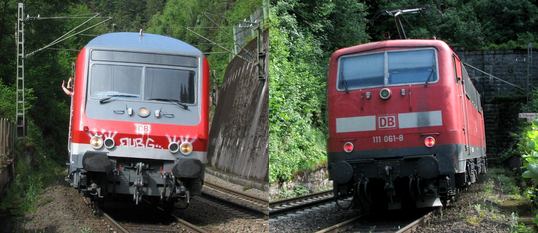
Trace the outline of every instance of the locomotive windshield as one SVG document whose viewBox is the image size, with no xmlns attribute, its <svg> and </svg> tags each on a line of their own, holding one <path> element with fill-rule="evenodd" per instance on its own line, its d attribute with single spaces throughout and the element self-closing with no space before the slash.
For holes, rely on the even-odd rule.
<svg viewBox="0 0 538 233">
<path fill-rule="evenodd" d="M 145 76 L 144 95 L 146 100 L 164 99 L 175 100 L 184 103 L 194 103 L 194 72 L 192 71 L 157 68 L 146 68 Z"/>
<path fill-rule="evenodd" d="M 104 97 L 112 95 L 131 95 L 134 97 L 139 97 L 141 93 L 140 88 L 143 68 L 135 66 L 114 65 L 106 64 L 96 64 L 92 66 L 91 91 L 91 96 Z"/>
<path fill-rule="evenodd" d="M 90 76 L 90 96 L 98 98 L 116 97 L 136 100 L 159 101 L 176 101 L 182 103 L 191 104 L 195 104 L 195 70 L 189 67 L 195 66 L 194 62 L 183 56 L 174 57 L 169 55 L 143 54 L 131 53 L 136 55 L 130 60 L 128 56 L 124 56 L 123 52 L 112 52 L 94 51 L 92 54 L 92 59 L 96 58 L 100 60 L 109 62 L 96 62 L 91 67 Z M 128 64 L 128 62 L 154 62 L 159 61 L 166 64 Z M 123 63 L 117 64 L 118 60 L 105 60 L 107 59 L 118 59 Z M 171 65 L 181 65 L 185 67 L 177 67 Z"/>
<path fill-rule="evenodd" d="M 434 82 L 438 80 L 437 71 L 436 53 L 434 49 L 423 49 L 419 50 L 414 50 L 392 51 L 362 55 L 345 56 L 339 59 L 338 82 L 338 89 L 341 90 L 390 85 L 425 83 Z"/>
</svg>

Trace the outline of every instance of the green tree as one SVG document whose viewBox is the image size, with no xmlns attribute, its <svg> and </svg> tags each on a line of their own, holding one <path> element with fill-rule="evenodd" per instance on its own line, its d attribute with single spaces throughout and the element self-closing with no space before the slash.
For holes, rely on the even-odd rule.
<svg viewBox="0 0 538 233">
<path fill-rule="evenodd" d="M 365 33 L 366 25 L 366 6 L 360 3 L 345 0 L 329 1 L 309 1 L 290 0 L 286 1 L 273 1 L 270 16 L 270 82 L 269 117 L 270 133 L 269 144 L 270 162 L 270 182 L 280 182 L 290 180 L 297 172 L 315 169 L 324 166 L 326 159 L 326 124 L 325 120 L 326 86 L 325 78 L 328 56 L 336 49 L 367 41 L 369 36 Z"/>
</svg>

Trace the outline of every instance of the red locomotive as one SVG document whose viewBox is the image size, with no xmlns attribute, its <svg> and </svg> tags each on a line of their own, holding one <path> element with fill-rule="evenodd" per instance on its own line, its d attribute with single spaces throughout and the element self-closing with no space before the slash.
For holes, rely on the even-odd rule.
<svg viewBox="0 0 538 233">
<path fill-rule="evenodd" d="M 203 183 L 204 169 L 207 162 L 209 89 L 209 65 L 202 52 L 196 48 L 182 41 L 168 37 L 142 33 L 110 33 L 99 36 L 90 41 L 78 54 L 72 92 L 69 140 L 68 144 L 69 156 L 69 170 L 68 179 L 71 185 L 95 199 L 100 200 L 104 197 L 130 195 L 137 204 L 144 198 L 153 201 L 158 201 L 168 208 L 172 208 L 177 201 L 188 204 L 191 196 L 200 193 Z"/>
<path fill-rule="evenodd" d="M 328 117 L 329 121 L 328 164 L 330 178 L 333 182 L 336 200 L 352 196 L 354 207 L 369 209 L 374 206 L 378 209 L 412 207 L 438 206 L 454 199 L 458 188 L 475 182 L 479 174 L 486 172 L 486 149 L 483 114 L 479 95 L 458 56 L 445 42 L 438 40 L 391 40 L 364 44 L 338 50 L 331 55 L 328 76 Z"/>
</svg>

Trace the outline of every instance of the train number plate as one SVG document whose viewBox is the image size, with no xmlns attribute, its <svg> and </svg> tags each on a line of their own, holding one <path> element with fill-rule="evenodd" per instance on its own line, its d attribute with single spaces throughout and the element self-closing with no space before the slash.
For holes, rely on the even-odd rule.
<svg viewBox="0 0 538 233">
<path fill-rule="evenodd" d="M 404 135 L 402 134 L 398 134 L 400 135 L 390 135 L 378 136 L 374 136 L 372 137 L 373 143 L 388 143 L 399 142 L 403 142 L 404 140 Z"/>
</svg>

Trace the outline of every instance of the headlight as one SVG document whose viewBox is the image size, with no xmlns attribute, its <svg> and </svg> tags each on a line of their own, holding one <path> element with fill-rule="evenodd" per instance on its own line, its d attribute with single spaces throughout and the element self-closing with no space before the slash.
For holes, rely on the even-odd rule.
<svg viewBox="0 0 538 233">
<path fill-rule="evenodd" d="M 151 113 L 152 112 L 148 109 L 144 107 L 140 107 L 142 108 L 139 108 L 138 115 L 143 118 L 144 118 L 148 117 Z"/>
<path fill-rule="evenodd" d="M 191 143 L 189 142 L 183 142 L 182 144 L 181 142 L 180 148 L 180 152 L 185 155 L 189 155 L 193 150 L 193 147 Z"/>
<path fill-rule="evenodd" d="M 390 98 L 391 96 L 391 90 L 387 88 L 382 88 L 379 93 L 380 98 L 384 100 L 386 100 Z"/>
<path fill-rule="evenodd" d="M 90 144 L 92 147 L 93 148 L 97 150 L 102 148 L 103 146 L 103 140 L 101 136 L 95 135 L 90 138 Z"/>
<path fill-rule="evenodd" d="M 173 142 L 171 142 L 168 147 L 170 152 L 174 154 L 178 152 L 180 147 L 178 144 L 179 143 Z"/>
<path fill-rule="evenodd" d="M 115 147 L 115 143 L 113 138 L 105 138 L 104 143 L 105 148 L 109 149 L 110 150 L 114 148 Z"/>
</svg>

